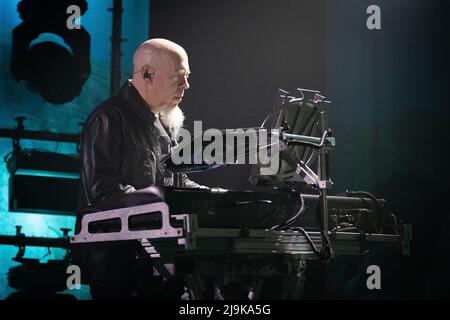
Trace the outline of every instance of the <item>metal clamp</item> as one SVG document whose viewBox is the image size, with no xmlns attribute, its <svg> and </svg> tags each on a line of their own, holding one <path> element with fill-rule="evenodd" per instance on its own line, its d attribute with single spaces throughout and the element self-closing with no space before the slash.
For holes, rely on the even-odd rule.
<svg viewBox="0 0 450 320">
<path fill-rule="evenodd" d="M 118 209 L 88 214 L 83 217 L 81 224 L 81 231 L 76 235 L 70 237 L 70 243 L 74 244 L 81 243 L 112 241 L 124 240 L 147 239 L 178 237 L 182 236 L 183 232 L 183 228 L 173 228 L 170 224 L 169 208 L 165 202 L 158 202 L 158 203 Z M 141 230 L 130 230 L 128 224 L 129 218 L 150 213 L 161 213 L 162 225 L 161 229 Z M 114 232 L 90 233 L 88 229 L 89 223 L 98 222 L 111 219 L 120 219 L 121 227 L 120 231 Z"/>
</svg>

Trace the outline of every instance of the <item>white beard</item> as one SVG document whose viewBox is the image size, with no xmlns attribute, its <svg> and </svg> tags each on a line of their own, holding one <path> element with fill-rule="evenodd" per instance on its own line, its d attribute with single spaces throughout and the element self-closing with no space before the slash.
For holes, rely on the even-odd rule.
<svg viewBox="0 0 450 320">
<path fill-rule="evenodd" d="M 180 107 L 178 105 L 174 107 L 170 107 L 163 106 L 159 113 L 159 118 L 163 125 L 168 128 L 171 132 L 173 134 L 176 136 L 179 130 L 183 125 L 185 118 L 185 117 Z"/>
</svg>

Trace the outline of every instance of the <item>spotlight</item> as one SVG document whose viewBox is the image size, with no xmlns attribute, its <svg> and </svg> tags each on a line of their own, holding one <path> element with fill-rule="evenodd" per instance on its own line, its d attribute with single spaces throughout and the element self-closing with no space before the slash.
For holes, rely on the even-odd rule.
<svg viewBox="0 0 450 320">
<path fill-rule="evenodd" d="M 32 90 L 37 92 L 47 101 L 54 104 L 61 104 L 70 101 L 80 94 L 82 88 L 90 73 L 90 35 L 81 25 L 79 29 L 67 27 L 68 12 L 67 8 L 74 5 L 79 7 L 81 16 L 87 11 L 87 0 L 23 0 L 18 3 L 17 9 L 23 22 L 16 27 L 12 33 L 11 71 L 16 81 L 25 81 Z M 31 41 L 44 33 L 52 33 L 61 37 L 68 46 L 70 50 L 54 42 L 47 41 L 31 45 Z"/>
</svg>

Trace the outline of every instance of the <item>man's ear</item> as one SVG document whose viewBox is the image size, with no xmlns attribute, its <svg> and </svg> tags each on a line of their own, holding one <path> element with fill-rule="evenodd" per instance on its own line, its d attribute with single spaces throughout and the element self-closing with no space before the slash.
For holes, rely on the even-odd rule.
<svg viewBox="0 0 450 320">
<path fill-rule="evenodd" d="M 149 80 L 149 81 L 153 80 L 153 76 L 155 72 L 154 72 L 152 68 L 147 67 L 143 69 L 143 76 L 144 80 Z"/>
<path fill-rule="evenodd" d="M 146 69 L 143 73 L 144 80 L 151 80 L 152 74 L 147 70 Z"/>
</svg>

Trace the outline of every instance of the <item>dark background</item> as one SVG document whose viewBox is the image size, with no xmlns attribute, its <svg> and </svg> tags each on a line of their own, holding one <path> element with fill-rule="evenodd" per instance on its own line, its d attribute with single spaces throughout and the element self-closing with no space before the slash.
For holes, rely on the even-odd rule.
<svg viewBox="0 0 450 320">
<path fill-rule="evenodd" d="M 272 109 L 277 87 L 294 93 L 297 87 L 325 90 L 325 5 L 323 1 L 251 1 L 198 1 L 194 3 L 182 1 L 153 1 L 150 22 L 150 36 L 172 39 L 183 46 L 189 54 L 191 73 L 190 82 L 191 86 L 184 99 L 182 106 L 187 116 L 187 127 L 192 130 L 194 120 L 203 120 L 203 128 L 242 128 L 259 126 Z M 193 175 L 197 180 L 206 184 L 216 183 L 220 186 L 238 188 L 251 187 L 247 182 L 249 168 L 243 165 L 219 169 L 199 175 Z"/>
<path fill-rule="evenodd" d="M 447 204 L 449 116 L 446 88 L 449 82 L 448 1 L 355 1 L 254 1 L 196 1 L 152 0 L 150 36 L 170 38 L 185 47 L 189 55 L 192 72 L 191 86 L 182 105 L 191 129 L 193 120 L 203 120 L 203 127 L 228 128 L 258 126 L 271 109 L 276 89 L 281 88 L 292 92 L 297 87 L 321 90 L 333 102 L 329 109 L 329 121 L 337 140 L 337 148 L 331 154 L 331 176 L 334 182 L 333 194 L 349 190 L 365 190 L 387 199 L 390 209 L 404 222 L 413 225 L 413 251 L 411 256 L 400 256 L 394 251 L 381 247 L 365 257 L 341 257 L 328 264 L 310 263 L 309 268 L 306 296 L 328 298 L 435 298 L 449 297 L 450 237 L 448 233 L 450 226 Z M 248 168 L 239 166 L 220 169 L 193 177 L 199 182 L 233 188 L 252 188 L 247 182 Z M 382 290 L 374 292 L 366 289 L 366 267 L 372 264 L 380 265 L 382 274 Z M 381 10 L 381 30 L 367 30 L 367 6 L 377 4 Z"/>
<path fill-rule="evenodd" d="M 450 117 L 447 92 L 449 81 L 449 23 L 450 2 L 445 0 L 193 0 L 125 0 L 122 21 L 122 37 L 128 40 L 122 43 L 122 82 L 132 74 L 131 57 L 137 45 L 151 37 L 165 37 L 180 44 L 188 51 L 192 73 L 190 86 L 181 105 L 187 116 L 187 127 L 193 129 L 193 120 L 203 120 L 203 128 L 240 128 L 260 125 L 272 108 L 276 90 L 280 88 L 293 92 L 298 87 L 321 90 L 332 102 L 329 108 L 329 125 L 336 137 L 337 147 L 331 154 L 331 177 L 334 183 L 332 195 L 348 190 L 365 190 L 387 200 L 390 209 L 399 219 L 413 226 L 412 255 L 400 256 L 398 251 L 381 246 L 366 256 L 339 257 L 326 264 L 315 262 L 308 263 L 305 298 L 398 299 L 450 298 L 450 224 L 448 203 Z M 79 134 L 80 125 L 91 111 L 109 95 L 111 16 L 112 0 L 88 0 L 89 9 L 80 21 L 91 35 L 91 58 L 92 72 L 79 97 L 62 105 L 52 105 L 14 80 L 9 68 L 12 29 L 21 22 L 16 9 L 19 0 L 1 0 L 0 5 L 0 122 L 1 128 L 14 128 L 14 117 L 26 116 L 26 129 Z M 0 195 L 0 234 L 14 235 L 16 225 L 21 225 L 26 236 L 61 237 L 60 227 L 74 228 L 74 217 L 8 212 L 8 173 L 3 165 L 0 170 L 2 185 Z M 248 182 L 248 166 L 234 166 L 194 175 L 195 180 L 206 185 L 237 189 L 254 189 Z M 1 245 L 0 250 L 0 298 L 5 297 L 14 290 L 8 286 L 7 269 L 18 264 L 11 260 L 17 252 L 17 247 Z M 381 290 L 370 291 L 366 287 L 366 268 L 373 263 L 381 267 Z M 74 145 L 23 141 L 22 147 L 44 148 L 55 152 L 74 153 Z M 27 248 L 27 256 L 43 260 L 63 258 L 65 252 L 56 248 L 49 254 L 46 248 Z M 367 30 L 368 5 L 378 5 L 381 10 L 381 30 Z M 11 151 L 11 139 L 0 139 L 0 158 Z M 80 297 L 90 298 L 85 287 Z"/>
</svg>

